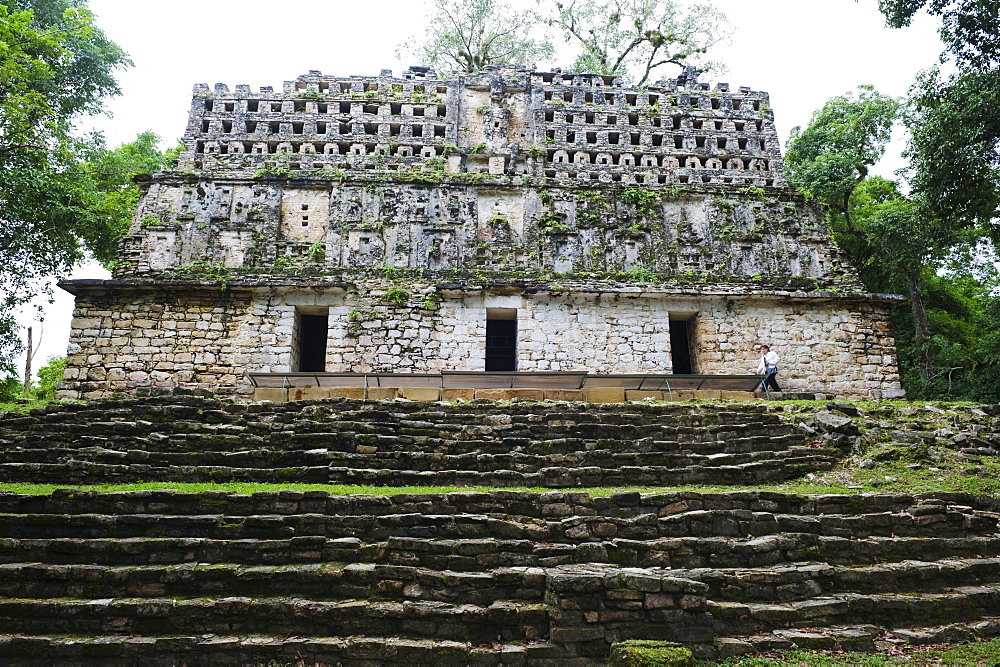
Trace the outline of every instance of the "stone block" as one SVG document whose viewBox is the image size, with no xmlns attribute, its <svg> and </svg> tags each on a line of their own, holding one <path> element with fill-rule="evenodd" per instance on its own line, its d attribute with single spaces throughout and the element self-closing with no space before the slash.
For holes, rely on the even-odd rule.
<svg viewBox="0 0 1000 667">
<path fill-rule="evenodd" d="M 585 390 L 588 402 L 595 403 L 625 403 L 625 389 L 621 388 L 605 387 L 600 388 L 591 388 Z"/>
<path fill-rule="evenodd" d="M 288 400 L 314 400 L 332 398 L 364 399 L 364 387 L 292 387 L 288 389 Z"/>
<path fill-rule="evenodd" d="M 605 635 L 605 630 L 603 626 L 600 627 L 552 628 L 550 632 L 550 638 L 553 642 L 560 643 L 569 643 L 604 639 Z"/>
<path fill-rule="evenodd" d="M 413 401 L 431 402 L 441 400 L 441 389 L 434 387 L 400 387 L 398 390 L 399 396 L 405 399 Z"/>
<path fill-rule="evenodd" d="M 519 389 L 507 388 L 505 389 L 478 389 L 475 393 L 475 398 L 479 399 L 500 400 L 510 400 L 516 398 L 520 400 L 525 400 L 540 401 L 544 399 L 544 391 L 540 389 Z"/>
<path fill-rule="evenodd" d="M 729 638 L 719 638 L 715 640 L 715 647 L 717 658 L 727 658 L 750 654 L 755 652 L 754 646 L 748 642 L 737 639 Z"/>
<path fill-rule="evenodd" d="M 445 388 L 441 390 L 443 401 L 451 402 L 455 402 L 459 400 L 470 401 L 475 399 L 476 390 L 471 388 Z"/>
<path fill-rule="evenodd" d="M 258 402 L 262 401 L 283 402 L 287 400 L 286 389 L 278 387 L 255 387 L 253 395 L 253 400 Z"/>
<path fill-rule="evenodd" d="M 742 391 L 720 390 L 720 398 L 727 400 L 748 400 L 754 397 L 754 392 Z"/>
<path fill-rule="evenodd" d="M 672 392 L 673 400 L 677 401 L 692 400 L 690 399 L 700 398 L 698 391 L 694 390 L 678 390 Z"/>
<path fill-rule="evenodd" d="M 375 400 L 379 401 L 388 400 L 392 400 L 398 397 L 399 393 L 399 389 L 394 387 L 368 387 L 366 390 L 366 398 L 369 400 Z"/>
<path fill-rule="evenodd" d="M 703 400 L 713 400 L 721 398 L 721 390 L 703 389 L 694 391 L 696 394 L 695 398 Z"/>
<path fill-rule="evenodd" d="M 586 400 L 586 395 L 584 390 L 559 389 L 544 389 L 544 400 L 575 402 L 581 402 Z"/>
<path fill-rule="evenodd" d="M 660 391 L 632 390 L 625 390 L 625 397 L 627 401 L 641 401 L 645 399 L 664 400 L 664 392 Z"/>
</svg>

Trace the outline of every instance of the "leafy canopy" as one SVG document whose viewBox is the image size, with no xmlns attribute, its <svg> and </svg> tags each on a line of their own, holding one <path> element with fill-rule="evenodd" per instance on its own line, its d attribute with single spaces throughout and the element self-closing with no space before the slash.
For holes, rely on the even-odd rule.
<svg viewBox="0 0 1000 667">
<path fill-rule="evenodd" d="M 100 112 L 104 98 L 120 93 L 114 74 L 131 63 L 125 53 L 96 27 L 84 0 L 0 0 L 0 367 L 9 366 L 13 354 L 20 348 L 13 311 L 35 297 L 46 277 L 63 274 L 90 252 L 102 261 L 110 261 L 122 227 L 121 219 L 100 211 L 104 186 L 87 163 L 98 158 L 105 149 L 99 137 L 78 137 L 74 132 L 74 124 L 81 116 Z"/>
<path fill-rule="evenodd" d="M 960 67 L 986 70 L 1000 66 L 1000 3 L 996 0 L 879 0 L 879 7 L 890 27 L 901 28 L 910 25 L 914 16 L 923 9 L 932 15 L 941 17 L 942 23 L 939 34 L 947 49 Z"/>
<path fill-rule="evenodd" d="M 565 41 L 577 44 L 579 53 L 573 65 L 574 70 L 609 75 L 620 75 L 632 79 L 640 86 L 649 83 L 653 75 L 664 66 L 694 67 L 703 72 L 717 69 L 720 65 L 707 59 L 705 55 L 710 48 L 730 37 L 731 31 L 724 15 L 709 4 L 692 5 L 686 11 L 680 3 L 670 0 L 548 0 L 551 12 L 547 19 L 548 24 L 562 31 Z"/>
<path fill-rule="evenodd" d="M 435 0 L 433 13 L 430 18 L 424 41 L 414 48 L 400 47 L 401 53 L 409 52 L 443 73 L 473 73 L 481 71 L 490 65 L 503 64 L 530 66 L 538 59 L 550 56 L 554 49 L 546 38 L 531 35 L 537 24 L 535 14 L 525 11 L 516 11 L 503 0 Z"/>
<path fill-rule="evenodd" d="M 982 72 L 967 69 L 943 79 L 936 69 L 921 74 L 911 91 L 911 108 L 905 119 L 911 135 L 908 153 L 914 172 L 912 183 L 914 190 L 924 197 L 939 217 L 950 220 L 955 228 L 978 228 L 996 243 L 1000 243 L 1000 113 L 1000 69 Z"/>
<path fill-rule="evenodd" d="M 821 109 L 815 112 L 805 130 L 798 127 L 792 128 L 785 158 L 789 181 L 804 193 L 835 209 L 849 225 L 851 221 L 850 198 L 855 188 L 869 175 L 869 170 L 883 155 L 899 110 L 899 102 L 894 98 L 878 93 L 871 85 L 861 85 L 857 92 L 831 98 Z"/>
</svg>

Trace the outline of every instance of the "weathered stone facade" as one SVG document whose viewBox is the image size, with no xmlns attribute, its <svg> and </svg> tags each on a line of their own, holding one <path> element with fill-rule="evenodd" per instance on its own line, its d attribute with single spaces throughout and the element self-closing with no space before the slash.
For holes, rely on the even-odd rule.
<svg viewBox="0 0 1000 667">
<path fill-rule="evenodd" d="M 504 68 L 445 80 L 421 67 L 398 76 L 333 78 L 314 71 L 286 84 L 283 90 L 196 86 L 178 169 L 142 179 L 143 195 L 113 280 L 64 282 L 78 297 L 64 395 L 90 397 L 147 386 L 201 385 L 232 395 L 250 394 L 248 373 L 309 371 L 412 372 L 490 369 L 491 339 L 511 338 L 504 361 L 517 370 L 587 370 L 597 373 L 746 373 L 756 365 L 754 345 L 766 340 L 782 355 L 785 386 L 882 397 L 900 394 L 888 313 L 894 297 L 866 294 L 840 251 L 830 241 L 821 212 L 787 187 L 767 94 L 699 83 L 691 72 L 646 89 L 628 89 L 617 78 Z M 489 331 L 492 322 L 506 322 L 503 337 Z"/>
</svg>

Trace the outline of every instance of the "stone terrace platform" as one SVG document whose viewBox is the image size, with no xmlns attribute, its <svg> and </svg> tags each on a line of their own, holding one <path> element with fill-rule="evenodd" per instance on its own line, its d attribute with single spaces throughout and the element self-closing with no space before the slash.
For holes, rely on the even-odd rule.
<svg viewBox="0 0 1000 667">
<path fill-rule="evenodd" d="M 606 663 L 612 642 L 632 638 L 682 642 L 705 659 L 796 647 L 872 650 L 882 640 L 920 643 L 994 636 L 1000 633 L 1000 541 L 996 500 L 956 495 L 801 496 L 760 492 L 639 494 L 626 492 L 599 499 L 580 493 L 502 492 L 379 496 L 334 496 L 321 492 L 183 494 L 169 491 L 100 494 L 66 490 L 47 496 L 0 494 L 0 655 L 17 664 L 235 664 L 239 663 L 376 664 L 588 665 Z"/>
<path fill-rule="evenodd" d="M 696 375 L 643 373 L 631 374 L 591 374 L 587 372 L 474 372 L 452 371 L 429 374 L 411 373 L 253 373 L 249 376 L 254 386 L 253 400 L 279 401 L 336 398 L 387 400 L 398 398 L 415 401 L 471 401 L 476 399 L 616 403 L 644 400 L 666 401 L 695 399 L 743 399 L 769 396 L 759 375 Z"/>
<path fill-rule="evenodd" d="M 657 404 L 518 403 L 500 406 L 487 400 L 458 404 L 336 399 L 279 403 L 242 404 L 195 396 L 166 396 L 51 406 L 25 416 L 0 416 L 0 481 L 75 483 L 154 481 L 218 482 L 237 481 L 363 484 L 396 486 L 435 485 L 568 488 L 633 485 L 663 486 L 688 483 L 747 484 L 788 479 L 831 468 L 842 454 L 829 440 L 811 440 L 806 432 L 763 403 Z"/>
<path fill-rule="evenodd" d="M 627 638 L 678 641 L 706 660 L 799 647 L 869 651 L 894 643 L 952 642 L 1000 635 L 1000 499 L 956 494 L 796 495 L 758 491 L 641 493 L 620 492 L 600 498 L 576 491 L 502 490 L 443 494 L 333 495 L 320 490 L 253 493 L 150 491 L 101 493 L 62 489 L 50 495 L 0 493 L 0 655 L 6 663 L 25 665 L 395 664 L 581 666 L 606 664 L 613 643 Z M 442 404 L 337 400 L 239 404 L 192 395 L 177 394 L 45 407 L 25 415 L 0 414 L 0 480 L 79 484 L 106 481 L 255 481 L 570 487 L 679 484 L 699 481 L 753 485 L 758 480 L 783 479 L 832 466 L 852 439 L 849 418 L 827 414 L 831 438 L 816 437 L 764 403 L 631 405 L 498 403 Z"/>
</svg>

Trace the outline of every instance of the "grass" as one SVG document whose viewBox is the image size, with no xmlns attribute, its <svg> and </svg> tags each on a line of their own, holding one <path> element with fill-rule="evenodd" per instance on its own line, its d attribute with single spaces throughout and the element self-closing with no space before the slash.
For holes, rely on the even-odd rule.
<svg viewBox="0 0 1000 667">
<path fill-rule="evenodd" d="M 12 402 L 0 402 L 0 412 L 9 412 L 21 414 L 25 414 L 32 409 L 45 407 L 47 405 L 56 401 L 45 399 L 22 399 Z M 59 403 L 64 402 L 59 400 Z"/>
<path fill-rule="evenodd" d="M 872 667 L 889 667 L 923 665 L 952 665 L 992 667 L 1000 663 L 1000 638 L 988 641 L 949 645 L 911 646 L 895 648 L 889 653 L 850 653 L 823 651 L 794 651 L 769 653 L 763 656 L 743 658 L 731 658 L 721 662 L 698 661 L 699 667 L 718 664 L 727 667 L 788 667 L 797 666 L 820 667 L 840 667 L 846 665 Z"/>
</svg>

